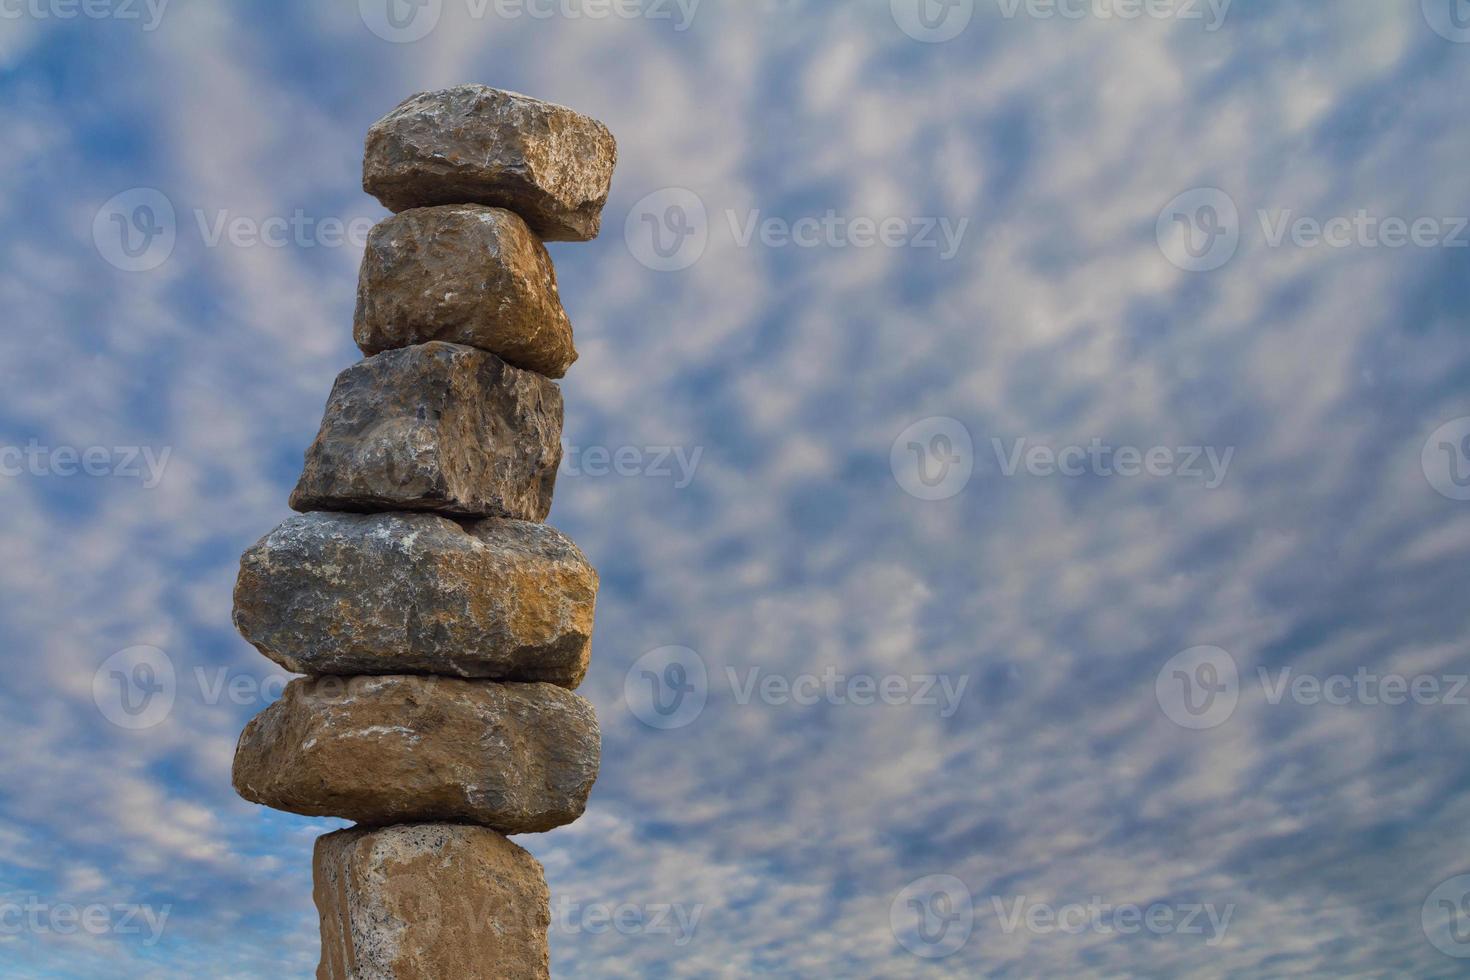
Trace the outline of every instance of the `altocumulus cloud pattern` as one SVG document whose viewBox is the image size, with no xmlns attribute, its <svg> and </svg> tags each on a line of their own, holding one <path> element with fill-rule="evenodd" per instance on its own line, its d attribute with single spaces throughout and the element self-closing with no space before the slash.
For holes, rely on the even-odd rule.
<svg viewBox="0 0 1470 980">
<path fill-rule="evenodd" d="M 545 865 L 553 897 L 552 970 L 559 977 L 1463 976 L 1470 967 L 1470 698 L 1463 579 L 1470 538 L 1470 138 L 1456 97 L 1470 89 L 1470 4 L 1455 0 L 1301 6 L 1200 0 L 782 0 L 463 0 L 224 3 L 207 0 L 0 0 L 0 309 L 0 630 L 5 658 L 0 697 L 0 974 L 27 978 L 310 976 L 318 951 L 308 872 L 313 839 L 344 824 L 262 811 L 234 797 L 228 777 L 237 732 L 285 683 L 230 627 L 238 554 L 280 520 L 333 377 L 357 357 L 349 332 L 363 239 L 384 211 L 358 189 L 364 130 L 407 94 L 473 80 L 571 105 L 609 124 L 622 151 L 601 238 L 587 246 L 551 245 L 582 360 L 565 382 L 567 446 L 551 522 L 579 543 L 603 576 L 587 695 L 604 727 L 604 766 L 585 819 L 555 835 L 518 837 Z"/>
</svg>

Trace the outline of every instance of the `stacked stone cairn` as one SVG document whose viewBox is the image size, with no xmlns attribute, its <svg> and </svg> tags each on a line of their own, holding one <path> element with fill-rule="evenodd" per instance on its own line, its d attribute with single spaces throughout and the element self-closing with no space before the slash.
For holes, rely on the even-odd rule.
<svg viewBox="0 0 1470 980">
<path fill-rule="evenodd" d="M 366 144 L 364 188 L 395 214 L 372 229 L 362 266 L 353 336 L 367 357 L 338 376 L 290 504 L 298 513 L 245 552 L 235 593 L 234 621 L 245 638 L 274 662 L 300 675 L 240 736 L 233 785 L 249 801 L 297 814 L 344 818 L 358 825 L 318 840 L 312 869 L 323 944 L 318 978 L 547 978 L 549 895 L 540 863 L 505 835 L 549 831 L 582 815 L 600 762 L 600 735 L 592 707 L 573 692 L 587 672 L 598 577 L 576 546 L 545 522 L 561 457 L 562 396 L 556 384 L 577 356 L 544 240 L 585 241 L 596 236 L 617 153 L 605 126 L 568 109 L 482 86 L 468 85 L 411 97 L 370 129 Z"/>
</svg>

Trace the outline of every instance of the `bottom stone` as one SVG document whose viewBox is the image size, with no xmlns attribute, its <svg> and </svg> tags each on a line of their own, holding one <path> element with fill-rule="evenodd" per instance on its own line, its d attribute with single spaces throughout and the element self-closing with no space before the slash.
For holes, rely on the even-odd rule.
<svg viewBox="0 0 1470 980">
<path fill-rule="evenodd" d="M 413 824 L 374 829 L 355 828 L 326 835 L 317 841 L 314 859 L 314 898 L 320 915 L 322 951 L 317 980 L 430 980 L 491 978 L 513 980 L 549 978 L 548 930 L 550 923 L 549 893 L 540 864 L 527 852 L 495 831 L 475 826 L 448 824 Z"/>
</svg>

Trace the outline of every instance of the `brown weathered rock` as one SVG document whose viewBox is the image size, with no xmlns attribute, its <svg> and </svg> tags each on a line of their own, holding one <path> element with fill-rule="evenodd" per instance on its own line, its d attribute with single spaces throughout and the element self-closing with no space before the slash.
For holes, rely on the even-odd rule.
<svg viewBox="0 0 1470 980">
<path fill-rule="evenodd" d="M 235 591 L 234 620 L 242 635 L 268 657 L 293 673 L 351 675 L 417 673 L 517 681 L 543 681 L 575 689 L 588 667 L 598 576 L 574 543 L 548 525 L 492 518 L 465 524 L 434 514 L 387 513 L 370 515 L 318 512 L 292 517 L 244 553 Z"/>
<path fill-rule="evenodd" d="M 418 676 L 352 677 L 301 678 L 288 684 L 281 698 L 251 721 L 242 734 L 234 762 L 234 788 L 244 799 L 296 814 L 339 817 L 370 825 L 416 822 L 472 822 L 509 834 L 547 831 L 581 816 L 600 763 L 600 736 L 591 704 L 564 689 L 548 684 L 511 684 Z"/>
<path fill-rule="evenodd" d="M 472 205 L 414 208 L 381 222 L 370 233 L 361 269 L 354 328 L 356 344 L 367 354 L 434 340 L 463 344 L 489 351 L 515 366 L 560 379 L 576 358 L 571 325 L 560 300 L 554 268 L 545 248 L 521 218 L 508 210 Z"/>
<path fill-rule="evenodd" d="M 320 432 L 306 455 L 306 465 L 289 503 L 298 511 L 331 510 L 351 511 L 426 510 L 472 516 L 493 516 L 540 521 L 548 515 L 561 454 L 562 398 L 556 384 L 537 374 L 512 367 L 493 354 L 460 345 L 435 342 L 380 353 L 348 368 L 335 380 Z"/>
<path fill-rule="evenodd" d="M 549 894 L 542 868 L 532 855 L 494 831 L 478 827 L 448 824 L 412 824 L 374 830 L 354 828 L 322 836 L 316 843 L 314 859 L 314 898 L 320 915 L 322 944 L 317 980 L 540 980 L 549 976 L 548 930 L 550 923 Z"/>
<path fill-rule="evenodd" d="M 615 139 L 604 125 L 570 109 L 514 93 L 472 84 L 412 96 L 371 127 L 366 140 L 363 187 L 393 212 L 434 205 L 474 203 L 506 208 L 519 213 L 544 240 L 586 241 L 596 237 L 616 160 Z"/>
</svg>

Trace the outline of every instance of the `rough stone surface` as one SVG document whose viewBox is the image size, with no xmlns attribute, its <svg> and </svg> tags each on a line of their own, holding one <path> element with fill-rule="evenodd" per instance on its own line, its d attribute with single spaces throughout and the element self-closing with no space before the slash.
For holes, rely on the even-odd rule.
<svg viewBox="0 0 1470 980">
<path fill-rule="evenodd" d="M 371 127 L 366 140 L 363 187 L 393 212 L 417 207 L 470 203 L 504 207 L 521 215 L 543 240 L 585 241 L 596 237 L 616 160 L 616 141 L 603 124 L 564 107 L 480 85 L 465 85 L 412 96 Z"/>
<path fill-rule="evenodd" d="M 565 689 L 547 684 L 512 684 L 419 676 L 300 678 L 288 684 L 281 698 L 250 722 L 240 738 L 234 765 L 234 789 L 249 801 L 308 816 L 335 816 L 371 826 L 415 822 L 472 822 L 508 834 L 546 831 L 576 820 L 583 812 L 600 763 L 600 737 L 592 705 Z"/>
<path fill-rule="evenodd" d="M 434 514 L 389 513 L 368 515 L 319 512 L 291 517 L 244 554 L 235 591 L 234 619 L 243 636 L 264 654 L 291 672 L 318 675 L 427 674 L 520 681 L 543 681 L 574 689 L 582 680 L 588 665 L 598 575 L 571 541 L 548 525 L 492 518 L 465 524 Z"/>
<path fill-rule="evenodd" d="M 413 824 L 374 830 L 355 828 L 319 837 L 314 854 L 314 897 L 321 921 L 322 955 L 316 977 L 323 980 L 538 980 L 549 977 L 548 933 L 550 922 L 549 893 L 541 866 L 532 855 L 494 831 L 478 827 L 448 824 Z"/>
<path fill-rule="evenodd" d="M 370 355 L 389 349 L 436 340 L 472 346 L 494 353 L 512 365 L 559 379 L 576 359 L 572 328 L 559 297 L 554 268 L 545 248 L 520 217 L 507 210 L 473 205 L 411 209 L 379 223 L 370 234 L 361 268 L 353 336 L 361 349 Z"/>
<path fill-rule="evenodd" d="M 557 385 L 538 374 L 511 367 L 495 355 L 461 345 L 433 342 L 381 353 L 357 363 L 340 374 L 331 393 L 320 432 L 307 452 L 305 469 L 290 499 L 297 511 L 331 510 L 352 511 L 425 510 L 471 516 L 493 516 L 540 521 L 549 514 L 561 449 L 563 402 Z"/>
</svg>

